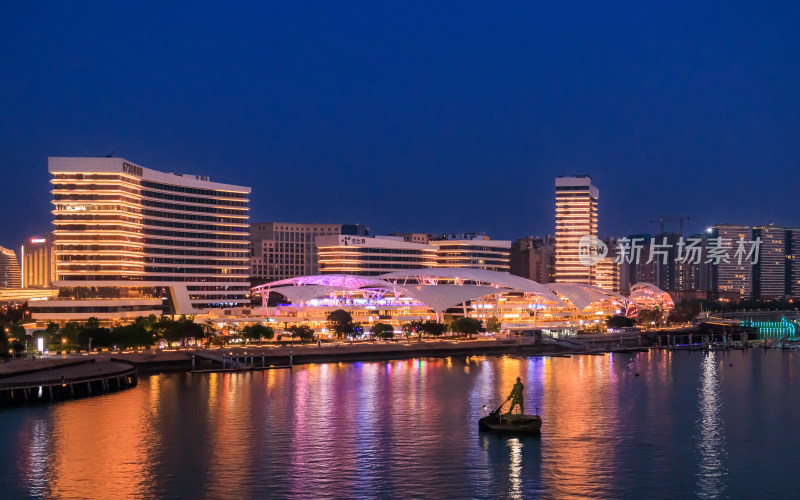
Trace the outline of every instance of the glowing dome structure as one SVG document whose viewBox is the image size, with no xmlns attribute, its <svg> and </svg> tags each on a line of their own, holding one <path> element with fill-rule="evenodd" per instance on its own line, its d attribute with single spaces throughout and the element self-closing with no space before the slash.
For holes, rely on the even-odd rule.
<svg viewBox="0 0 800 500">
<path fill-rule="evenodd" d="M 640 282 L 632 285 L 629 298 L 643 309 L 653 309 L 656 307 L 666 310 L 674 308 L 674 302 L 671 296 L 665 291 L 650 283 Z"/>
</svg>

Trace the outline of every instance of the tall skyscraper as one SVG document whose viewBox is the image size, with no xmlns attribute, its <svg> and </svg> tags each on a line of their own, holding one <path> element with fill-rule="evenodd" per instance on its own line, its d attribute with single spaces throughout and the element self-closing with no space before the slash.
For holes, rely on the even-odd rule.
<svg viewBox="0 0 800 500">
<path fill-rule="evenodd" d="M 587 176 L 556 177 L 555 187 L 556 191 L 555 224 L 555 260 L 556 282 L 571 283 L 592 284 L 592 267 L 583 265 L 579 258 L 579 241 L 585 234 L 597 239 L 598 223 L 598 207 L 599 189 L 591 184 L 591 178 Z"/>
<path fill-rule="evenodd" d="M 744 260 L 740 263 L 734 257 L 736 249 L 736 242 L 741 238 L 749 242 L 752 237 L 752 228 L 748 226 L 726 225 L 714 225 L 712 236 L 709 240 L 707 249 L 713 248 L 715 242 L 721 242 L 719 246 L 728 256 L 728 262 L 711 263 L 713 282 L 713 291 L 722 294 L 730 292 L 738 293 L 739 298 L 748 299 L 752 297 L 753 285 L 752 261 Z"/>
<path fill-rule="evenodd" d="M 791 275 L 791 271 L 787 257 L 787 229 L 770 225 L 753 228 L 753 240 L 760 239 L 759 260 L 752 266 L 753 278 L 753 297 L 761 299 L 779 299 L 791 293 L 787 277 Z"/>
<path fill-rule="evenodd" d="M 34 317 L 40 319 L 79 319 L 91 316 L 112 320 L 151 314 L 196 314 L 210 309 L 227 308 L 249 304 L 248 200 L 250 188 L 212 182 L 207 177 L 159 172 L 116 158 L 49 158 L 49 165 L 54 191 L 56 285 L 60 288 L 57 299 L 37 302 Z"/>
<path fill-rule="evenodd" d="M 793 297 L 800 297 L 800 229 L 792 228 L 786 229 L 786 255 L 787 263 L 786 270 L 787 294 Z"/>
</svg>

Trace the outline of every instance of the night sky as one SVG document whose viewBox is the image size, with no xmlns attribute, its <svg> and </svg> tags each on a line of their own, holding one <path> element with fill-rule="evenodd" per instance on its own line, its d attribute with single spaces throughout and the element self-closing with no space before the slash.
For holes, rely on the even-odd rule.
<svg viewBox="0 0 800 500">
<path fill-rule="evenodd" d="M 482 231 L 503 240 L 553 232 L 554 176 L 589 173 L 600 190 L 600 231 L 604 236 L 657 230 L 648 220 L 661 216 L 692 215 L 687 231 L 722 222 L 800 226 L 797 201 L 800 190 L 800 2 L 629 1 L 625 2 L 372 2 L 258 2 L 243 8 L 232 2 L 3 2 L 0 8 L 0 165 L 5 183 L 0 200 L 0 245 L 17 248 L 24 238 L 52 228 L 47 156 L 100 156 L 110 153 L 154 169 L 212 176 L 212 180 L 252 186 L 251 221 L 364 223 L 378 233 Z"/>
</svg>

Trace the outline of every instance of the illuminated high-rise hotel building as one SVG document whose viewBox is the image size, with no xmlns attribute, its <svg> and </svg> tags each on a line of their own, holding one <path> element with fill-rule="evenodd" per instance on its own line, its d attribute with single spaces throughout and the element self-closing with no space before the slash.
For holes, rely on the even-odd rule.
<svg viewBox="0 0 800 500">
<path fill-rule="evenodd" d="M 779 299 L 791 294 L 791 287 L 789 282 L 791 271 L 787 257 L 787 229 L 772 224 L 753 228 L 752 233 L 752 240 L 760 239 L 759 257 L 752 267 L 753 283 L 753 297 L 760 299 Z"/>
<path fill-rule="evenodd" d="M 212 182 L 205 176 L 164 173 L 139 166 L 120 158 L 49 158 L 49 170 L 53 177 L 55 284 L 59 289 L 59 297 L 35 304 L 34 318 L 64 320 L 90 317 L 111 320 L 156 314 L 198 314 L 210 309 L 230 308 L 246 304 L 249 285 L 248 202 L 250 188 Z"/>
<path fill-rule="evenodd" d="M 720 253 L 726 254 L 728 258 L 722 259 L 717 263 L 712 263 L 712 269 L 713 289 L 718 293 L 736 293 L 740 299 L 752 299 L 753 285 L 753 276 L 752 261 L 744 258 L 741 262 L 734 257 L 739 239 L 750 241 L 752 237 L 752 228 L 748 226 L 722 224 L 713 226 L 712 239 L 719 241 Z M 707 245 L 711 247 L 711 239 Z"/>
<path fill-rule="evenodd" d="M 567 283 L 577 283 L 590 285 L 593 281 L 593 268 L 582 264 L 579 258 L 579 243 L 582 236 L 589 235 L 596 238 L 598 230 L 598 204 L 599 190 L 591 184 L 591 178 L 587 176 L 556 177 L 555 240 L 555 276 L 556 282 Z"/>
</svg>

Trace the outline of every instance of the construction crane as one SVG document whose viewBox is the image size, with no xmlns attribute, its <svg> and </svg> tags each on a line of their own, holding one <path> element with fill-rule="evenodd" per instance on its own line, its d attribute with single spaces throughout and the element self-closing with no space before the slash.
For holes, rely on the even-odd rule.
<svg viewBox="0 0 800 500">
<path fill-rule="evenodd" d="M 664 234 L 665 230 L 665 222 L 670 221 L 679 221 L 680 229 L 680 235 L 683 236 L 683 231 L 684 221 L 693 219 L 689 216 L 669 217 L 661 216 L 657 219 L 648 221 L 651 223 L 660 223 L 660 234 Z"/>
</svg>

